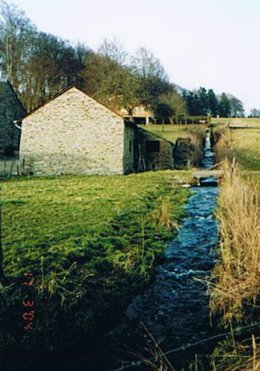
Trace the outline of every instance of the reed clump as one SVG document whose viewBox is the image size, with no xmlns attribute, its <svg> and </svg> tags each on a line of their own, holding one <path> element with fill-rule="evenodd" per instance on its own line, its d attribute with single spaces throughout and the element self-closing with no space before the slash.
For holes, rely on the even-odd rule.
<svg viewBox="0 0 260 371">
<path fill-rule="evenodd" d="M 226 160 L 223 165 L 224 173 L 224 177 L 220 187 L 220 194 L 218 200 L 217 218 L 219 222 L 220 230 L 220 245 L 219 249 L 220 257 L 220 261 L 213 270 L 213 279 L 210 285 L 211 303 L 211 308 L 213 313 L 219 312 L 223 313 L 223 322 L 227 324 L 235 320 L 242 319 L 243 311 L 247 304 L 256 304 L 260 291 L 260 202 L 259 198 L 260 192 L 258 183 L 252 181 L 248 182 L 243 179 L 238 165 L 233 161 L 232 163 Z"/>
<path fill-rule="evenodd" d="M 156 223 L 157 224 L 169 230 L 178 229 L 178 223 L 174 220 L 172 208 L 173 208 L 173 204 L 172 200 L 168 197 L 161 197 L 158 201 L 158 207 L 154 210 L 152 214 L 152 218 Z"/>
</svg>

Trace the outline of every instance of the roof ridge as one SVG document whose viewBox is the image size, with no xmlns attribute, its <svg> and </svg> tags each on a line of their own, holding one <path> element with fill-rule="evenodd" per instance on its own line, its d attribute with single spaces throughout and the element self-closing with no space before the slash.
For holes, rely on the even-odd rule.
<svg viewBox="0 0 260 371">
<path fill-rule="evenodd" d="M 60 96 L 64 94 L 68 91 L 74 88 L 81 92 L 82 93 L 87 97 L 91 99 L 101 105 L 108 110 L 121 118 L 125 121 L 133 125 L 137 126 L 135 123 L 130 120 L 125 119 L 123 116 L 103 103 L 97 99 L 93 97 L 85 92 L 75 84 L 73 84 L 64 89 L 45 102 L 39 105 L 25 115 L 23 117 L 16 120 L 18 122 L 20 122 L 34 113 L 43 107 L 56 99 Z"/>
</svg>

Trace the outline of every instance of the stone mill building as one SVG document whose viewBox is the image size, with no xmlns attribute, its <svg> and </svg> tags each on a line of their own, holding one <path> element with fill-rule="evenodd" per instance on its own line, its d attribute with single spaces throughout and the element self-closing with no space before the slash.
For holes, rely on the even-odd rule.
<svg viewBox="0 0 260 371">
<path fill-rule="evenodd" d="M 20 171 L 24 174 L 28 173 L 36 175 L 81 174 L 98 174 L 102 175 L 125 174 L 137 171 L 168 169 L 173 167 L 173 144 L 164 139 L 152 134 L 136 125 L 87 95 L 76 87 L 71 87 L 51 100 L 20 119 L 19 124 L 21 128 L 20 159 Z"/>
</svg>

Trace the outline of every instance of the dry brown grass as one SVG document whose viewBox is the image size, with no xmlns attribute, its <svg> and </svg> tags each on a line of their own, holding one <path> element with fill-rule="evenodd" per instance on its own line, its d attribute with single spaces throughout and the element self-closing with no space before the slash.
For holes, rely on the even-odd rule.
<svg viewBox="0 0 260 371">
<path fill-rule="evenodd" d="M 143 350 L 147 351 L 145 355 L 138 353 L 132 353 L 134 356 L 141 360 L 140 365 L 146 365 L 145 369 L 149 368 L 149 369 L 157 371 L 175 371 L 174 367 L 172 365 L 164 353 L 159 344 L 148 329 L 142 321 L 141 323 L 145 331 L 146 335 L 148 339 L 149 346 Z"/>
<path fill-rule="evenodd" d="M 213 353 L 211 359 L 211 364 L 214 371 L 220 370 L 229 371 L 260 371 L 260 350 L 259 343 L 260 339 L 255 337 L 253 334 L 249 338 L 241 342 L 236 342 L 232 336 L 220 343 Z"/>
<path fill-rule="evenodd" d="M 169 200 L 171 199 L 166 197 L 162 197 L 157 201 L 159 201 L 158 206 L 153 212 L 152 215 L 153 220 L 158 224 L 170 230 L 174 229 L 178 229 L 178 225 L 175 220 L 174 222 L 172 208 L 172 200 Z"/>
<path fill-rule="evenodd" d="M 213 125 L 221 125 L 225 126 L 229 125 L 233 127 L 260 127 L 260 118 L 213 118 L 212 117 L 211 122 Z"/>
<path fill-rule="evenodd" d="M 213 272 L 213 283 L 211 285 L 211 308 L 214 313 L 219 311 L 223 313 L 223 320 L 226 324 L 234 319 L 241 319 L 244 303 L 254 303 L 260 292 L 260 214 L 259 185 L 253 182 L 246 182 L 242 179 L 239 168 L 235 163 L 231 164 L 226 160 L 223 167 L 225 174 L 220 190 L 220 195 L 218 201 L 219 205 L 217 213 L 217 217 L 220 225 L 220 262 L 215 268 Z"/>
<path fill-rule="evenodd" d="M 215 163 L 219 163 L 225 159 L 230 159 L 232 156 L 232 151 L 231 138 L 230 131 L 226 129 L 222 128 L 223 129 L 218 129 L 213 132 L 214 140 L 216 144 L 215 144 L 214 148 L 215 158 Z"/>
<path fill-rule="evenodd" d="M 202 159 L 203 155 L 202 149 L 203 145 L 203 141 L 205 137 L 205 127 L 197 127 L 192 126 L 187 129 L 187 138 L 189 138 L 193 147 L 193 153 L 192 158 L 193 166 L 198 167 Z"/>
</svg>

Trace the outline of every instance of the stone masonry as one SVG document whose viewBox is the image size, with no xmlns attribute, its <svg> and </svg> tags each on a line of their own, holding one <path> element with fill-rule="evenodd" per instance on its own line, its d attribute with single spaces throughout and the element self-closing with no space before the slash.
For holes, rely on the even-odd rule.
<svg viewBox="0 0 260 371">
<path fill-rule="evenodd" d="M 124 155 L 123 159 L 124 167 L 124 174 L 126 174 L 131 173 L 135 171 L 134 163 L 135 159 L 135 144 L 136 128 L 133 124 L 129 122 L 125 122 L 124 135 Z"/>
<path fill-rule="evenodd" d="M 174 144 L 168 141 L 163 138 L 149 132 L 141 128 L 138 128 L 137 136 L 138 150 L 138 155 L 139 159 L 138 164 L 139 169 L 143 164 L 143 170 L 154 170 L 173 169 L 173 152 Z M 157 148 L 153 148 L 148 146 L 149 142 L 152 143 L 157 144 Z M 140 155 L 143 161 L 140 162 Z"/>
<path fill-rule="evenodd" d="M 125 130 L 124 118 L 120 116 L 88 96 L 77 88 L 73 87 L 25 117 L 22 121 L 22 131 L 20 153 L 20 163 L 21 171 L 38 175 L 79 174 L 97 174 L 104 175 L 129 173 L 133 171 L 133 156 L 130 141 L 134 134 L 134 129 L 130 126 Z"/>
<path fill-rule="evenodd" d="M 97 174 L 101 175 L 126 174 L 136 171 L 167 169 L 172 168 L 172 158 L 173 144 L 143 129 L 137 127 L 134 123 L 124 120 L 124 118 L 88 96 L 74 86 L 58 96 L 35 110 L 22 119 L 22 130 L 20 152 L 20 172 L 24 174 L 45 175 L 74 174 Z"/>
</svg>

